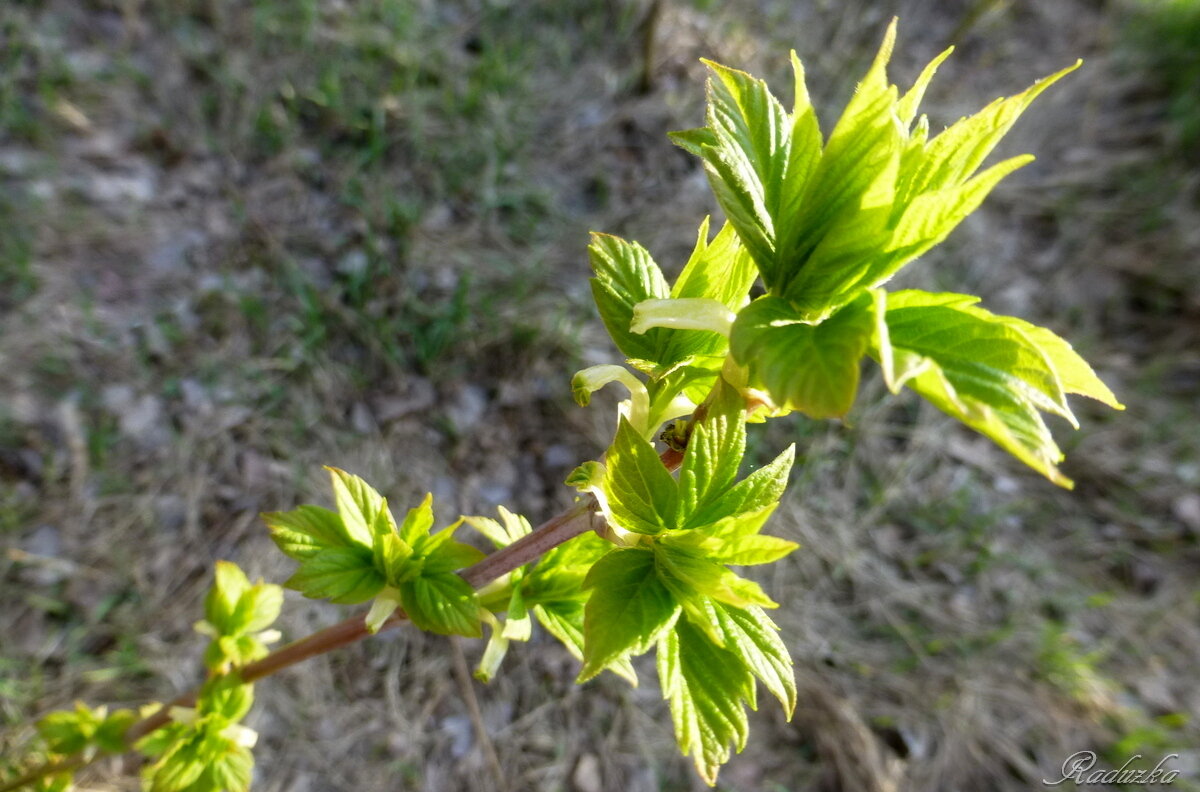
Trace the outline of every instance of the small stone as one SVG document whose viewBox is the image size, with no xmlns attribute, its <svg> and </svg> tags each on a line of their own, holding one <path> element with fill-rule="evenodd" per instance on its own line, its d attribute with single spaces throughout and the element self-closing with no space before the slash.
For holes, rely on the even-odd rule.
<svg viewBox="0 0 1200 792">
<path fill-rule="evenodd" d="M 105 386 L 101 392 L 101 402 L 105 410 L 111 414 L 118 416 L 128 411 L 132 406 L 135 396 L 133 386 L 124 383 Z"/>
<path fill-rule="evenodd" d="M 471 720 L 466 715 L 454 715 L 443 718 L 441 722 L 441 730 L 449 735 L 451 740 L 450 750 L 453 757 L 461 758 L 470 750 L 474 743 L 474 738 Z"/>
<path fill-rule="evenodd" d="M 570 447 L 564 444 L 554 444 L 546 448 L 543 454 L 543 461 L 546 466 L 552 468 L 567 468 L 574 464 L 577 455 L 572 451 Z"/>
<path fill-rule="evenodd" d="M 405 416 L 427 410 L 435 404 L 437 396 L 435 387 L 428 379 L 421 377 L 410 377 L 405 380 L 400 394 L 379 398 L 373 402 L 373 411 L 379 423 L 386 424 Z"/>
<path fill-rule="evenodd" d="M 120 431 L 127 436 L 146 447 L 154 447 L 165 443 L 169 438 L 170 433 L 164 422 L 164 412 L 161 399 L 155 395 L 147 394 L 134 401 L 127 410 L 118 415 Z"/>
<path fill-rule="evenodd" d="M 96 174 L 84 184 L 83 189 L 86 196 L 96 203 L 115 204 L 145 204 L 153 199 L 157 191 L 156 181 L 152 172 L 146 170 L 138 173 L 108 173 Z"/>
<path fill-rule="evenodd" d="M 1188 493 L 1175 499 L 1172 505 L 1172 511 L 1176 518 L 1193 531 L 1200 532 L 1200 494 Z"/>
<path fill-rule="evenodd" d="M 58 529 L 51 525 L 42 525 L 37 528 L 22 545 L 22 550 L 32 556 L 30 565 L 22 570 L 22 578 L 32 584 L 40 586 L 50 586 L 59 583 L 67 576 L 68 569 L 66 564 L 56 563 L 62 553 L 62 538 Z"/>
<path fill-rule="evenodd" d="M 362 249 L 355 248 L 344 255 L 338 262 L 336 267 L 339 272 L 345 275 L 355 276 L 360 275 L 366 272 L 369 266 L 369 259 L 366 253 Z"/>
<path fill-rule="evenodd" d="M 602 792 L 603 788 L 601 779 L 599 758 L 594 754 L 586 752 L 578 761 L 572 774 L 572 784 L 576 792 Z"/>
<path fill-rule="evenodd" d="M 213 408 L 213 403 L 207 389 L 198 381 L 192 378 L 185 378 L 180 383 L 180 390 L 184 404 L 189 410 L 201 413 L 209 413 Z"/>
<path fill-rule="evenodd" d="M 368 406 L 362 402 L 356 402 L 351 409 L 350 420 L 354 430 L 360 434 L 367 435 L 374 433 L 378 428 L 373 416 Z"/>
<path fill-rule="evenodd" d="M 177 531 L 183 528 L 187 520 L 187 502 L 181 495 L 168 493 L 155 497 L 153 507 L 157 527 L 170 531 Z"/>
<path fill-rule="evenodd" d="M 420 228 L 425 231 L 434 233 L 448 230 L 453 224 L 453 211 L 449 205 L 443 202 L 437 204 L 425 212 L 420 222 Z"/>
<path fill-rule="evenodd" d="M 446 408 L 446 413 L 456 430 L 462 433 L 469 432 L 480 424 L 486 412 L 488 401 L 486 392 L 482 387 L 475 385 L 467 385 L 460 389 L 455 399 Z"/>
</svg>

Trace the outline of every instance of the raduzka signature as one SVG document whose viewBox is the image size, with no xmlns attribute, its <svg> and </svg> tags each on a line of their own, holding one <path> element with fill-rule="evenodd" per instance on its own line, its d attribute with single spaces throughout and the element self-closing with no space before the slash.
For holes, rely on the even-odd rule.
<svg viewBox="0 0 1200 792">
<path fill-rule="evenodd" d="M 1055 786 L 1072 779 L 1077 785 L 1091 784 L 1096 785 L 1139 784 L 1145 785 L 1158 784 L 1170 784 L 1179 776 L 1179 771 L 1163 767 L 1168 761 L 1179 758 L 1179 753 L 1167 754 L 1152 769 L 1130 768 L 1129 765 L 1142 759 L 1141 753 L 1130 757 L 1120 768 L 1096 768 L 1097 756 L 1093 751 L 1083 750 L 1073 754 L 1064 761 L 1061 771 L 1061 777 L 1056 780 L 1042 779 L 1044 785 Z"/>
</svg>

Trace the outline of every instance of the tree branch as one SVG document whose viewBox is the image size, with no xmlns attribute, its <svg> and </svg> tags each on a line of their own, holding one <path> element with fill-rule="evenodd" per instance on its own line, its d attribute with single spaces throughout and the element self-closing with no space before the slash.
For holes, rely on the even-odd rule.
<svg viewBox="0 0 1200 792">
<path fill-rule="evenodd" d="M 596 521 L 604 519 L 596 512 L 598 506 L 594 497 L 586 496 L 574 505 L 548 520 L 522 539 L 489 555 L 474 565 L 459 572 L 460 576 L 476 589 L 539 558 L 551 549 L 596 527 Z M 310 658 L 356 642 L 371 635 L 365 624 L 365 614 L 358 614 L 280 648 L 264 658 L 234 671 L 248 684 Z M 151 715 L 132 725 L 126 733 L 125 744 L 129 750 L 142 737 L 170 722 L 169 710 L 174 706 L 194 706 L 198 690 L 180 695 Z M 108 754 L 98 754 L 90 758 L 77 754 L 42 766 L 0 787 L 0 792 L 13 792 L 41 778 L 57 773 L 77 770 Z M 665 467 L 673 472 L 682 462 L 682 452 L 668 448 L 660 457 Z M 397 609 L 379 629 L 386 630 L 407 621 L 407 614 Z"/>
</svg>

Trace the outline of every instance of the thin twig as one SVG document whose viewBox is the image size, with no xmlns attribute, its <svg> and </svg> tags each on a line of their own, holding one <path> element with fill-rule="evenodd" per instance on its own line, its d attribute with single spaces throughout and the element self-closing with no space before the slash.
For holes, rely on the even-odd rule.
<svg viewBox="0 0 1200 792">
<path fill-rule="evenodd" d="M 457 636 L 451 636 L 451 641 L 455 675 L 478 741 L 494 778 L 495 788 L 501 792 L 508 792 L 508 784 L 498 757 L 488 734 L 474 689 L 473 680 L 467 665 L 465 655 Z"/>
</svg>

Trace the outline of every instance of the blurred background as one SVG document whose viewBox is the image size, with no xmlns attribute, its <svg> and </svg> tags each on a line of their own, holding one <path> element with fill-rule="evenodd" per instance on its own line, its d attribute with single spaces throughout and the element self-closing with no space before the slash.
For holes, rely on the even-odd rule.
<svg viewBox="0 0 1200 792">
<path fill-rule="evenodd" d="M 1076 491 L 1061 491 L 907 393 L 891 397 L 873 373 L 846 424 L 786 420 L 751 435 L 754 464 L 795 440 L 800 451 L 788 499 L 769 529 L 804 546 L 763 579 L 796 662 L 801 706 L 789 724 L 768 701 L 752 719 L 751 745 L 722 771 L 721 790 L 1032 790 L 1057 777 L 1068 754 L 1092 749 L 1103 767 L 1179 752 L 1177 789 L 1196 789 L 1200 763 L 1200 257 L 1200 3 L 1193 0 L 832 0 L 737 2 L 651 0 L 5 0 L 0 7 L 0 543 L 0 751 L 26 739 L 29 719 L 75 700 L 135 706 L 193 686 L 204 639 L 192 631 L 217 558 L 280 582 L 290 572 L 256 515 L 328 498 L 322 463 L 358 472 L 403 509 L 432 489 L 441 524 L 504 504 L 540 522 L 571 500 L 561 479 L 612 436 L 612 393 L 584 411 L 570 402 L 569 375 L 585 365 L 617 360 L 590 302 L 585 244 L 592 228 L 642 241 L 671 275 L 679 269 L 712 202 L 699 164 L 669 144 L 665 132 L 702 123 L 704 56 L 765 76 L 790 103 L 789 47 L 800 53 L 826 132 L 869 62 L 892 14 L 901 18 L 891 77 L 903 86 L 944 46 L 956 45 L 924 102 L 935 130 L 1081 57 L 1086 65 L 1042 96 L 1001 146 L 1001 155 L 1037 154 L 944 244 L 904 272 L 904 285 L 980 293 L 986 307 L 1046 324 L 1072 341 L 1129 407 L 1123 414 L 1079 402 L 1082 432 L 1056 424 Z M 649 662 L 638 690 L 611 676 L 575 687 L 576 662 L 544 635 L 513 648 L 496 683 L 475 687 L 488 739 L 474 732 L 448 642 L 404 628 L 288 671 L 258 686 L 256 790 L 498 790 L 487 756 L 494 750 L 509 790 L 687 790 L 703 788 L 677 750 Z M 289 640 L 343 618 L 344 609 L 289 596 L 281 626 Z M 95 768 L 85 789 L 135 790 L 133 767 L 117 761 Z M 482 644 L 462 642 L 469 663 Z"/>
</svg>

